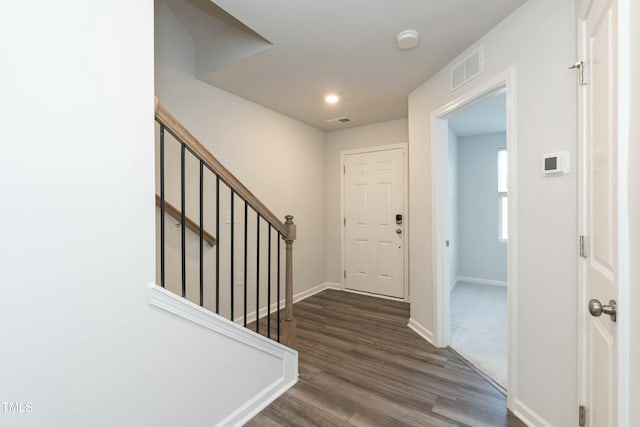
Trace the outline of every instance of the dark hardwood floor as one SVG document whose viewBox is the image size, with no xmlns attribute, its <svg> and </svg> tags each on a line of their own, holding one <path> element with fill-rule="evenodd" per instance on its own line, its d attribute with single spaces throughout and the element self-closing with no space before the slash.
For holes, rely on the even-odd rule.
<svg viewBox="0 0 640 427">
<path fill-rule="evenodd" d="M 408 328 L 409 304 L 338 291 L 328 290 L 295 304 L 295 314 L 298 322 L 299 380 L 297 384 L 245 425 L 254 427 L 289 426 L 522 426 L 525 425 L 506 409 L 506 398 L 450 350 L 435 348 Z"/>
</svg>

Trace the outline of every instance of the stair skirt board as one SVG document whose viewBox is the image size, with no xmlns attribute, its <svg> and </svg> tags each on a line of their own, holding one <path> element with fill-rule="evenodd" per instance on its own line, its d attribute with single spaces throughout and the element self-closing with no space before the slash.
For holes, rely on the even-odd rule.
<svg viewBox="0 0 640 427">
<path fill-rule="evenodd" d="M 283 378 L 275 382 L 266 388 L 213 427 L 239 427 L 245 424 L 297 383 L 297 378 L 293 381 L 286 382 Z"/>
<path fill-rule="evenodd" d="M 244 424 L 295 384 L 298 379 L 298 352 L 275 341 L 260 335 L 203 308 L 155 284 L 149 284 L 148 289 L 148 303 L 156 307 L 248 346 L 282 360 L 282 376 L 265 388 L 222 420 L 215 426 L 240 426 Z"/>
</svg>

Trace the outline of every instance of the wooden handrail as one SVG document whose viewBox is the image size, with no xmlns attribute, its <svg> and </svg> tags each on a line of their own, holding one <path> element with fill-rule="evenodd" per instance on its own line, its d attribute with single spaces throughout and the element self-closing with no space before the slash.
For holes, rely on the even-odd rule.
<svg viewBox="0 0 640 427">
<path fill-rule="evenodd" d="M 165 200 L 165 212 L 172 217 L 178 221 L 181 221 L 182 216 L 180 210 L 175 207 Z M 200 226 L 189 217 L 185 216 L 185 226 L 190 230 L 199 236 L 200 230 Z M 216 238 L 209 233 L 203 230 L 203 238 L 212 248 L 216 243 Z M 156 206 L 161 207 L 162 202 L 160 196 L 156 194 Z"/>
<path fill-rule="evenodd" d="M 156 96 L 155 101 L 155 118 L 177 141 L 183 144 L 190 151 L 210 170 L 220 178 L 227 186 L 279 232 L 285 243 L 285 317 L 281 323 L 283 331 L 282 343 L 290 347 L 296 347 L 296 321 L 293 311 L 293 244 L 296 238 L 296 226 L 293 221 L 293 216 L 287 215 L 284 223 L 259 200 L 228 170 L 174 117 L 159 103 Z M 180 221 L 182 216 L 179 210 L 165 201 L 165 212 Z M 200 234 L 200 226 L 185 216 L 185 226 L 196 233 Z M 204 232 L 205 238 L 212 246 L 216 243 L 216 239 L 208 233 Z M 161 204 L 160 197 L 156 194 L 156 203 Z M 183 278 L 183 297 L 185 291 Z"/>
<path fill-rule="evenodd" d="M 204 164 L 208 168 L 217 175 L 227 185 L 250 206 L 282 234 L 283 238 L 287 238 L 288 227 L 254 195 L 227 169 L 207 150 L 205 146 L 201 143 L 167 110 L 158 101 L 156 96 L 155 103 L 155 116 L 157 121 L 162 124 L 169 133 L 181 143 L 185 144 Z"/>
</svg>

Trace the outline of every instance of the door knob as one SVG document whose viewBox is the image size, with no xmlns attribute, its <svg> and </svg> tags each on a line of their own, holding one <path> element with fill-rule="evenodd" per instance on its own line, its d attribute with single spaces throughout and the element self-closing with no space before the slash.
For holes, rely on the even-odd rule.
<svg viewBox="0 0 640 427">
<path fill-rule="evenodd" d="M 588 305 L 590 314 L 595 317 L 598 317 L 604 313 L 610 316 L 612 321 L 616 323 L 617 305 L 615 300 L 610 300 L 608 305 L 604 305 L 597 299 L 591 299 Z"/>
<path fill-rule="evenodd" d="M 403 231 L 399 228 L 397 228 L 396 231 L 397 234 L 401 234 L 402 232 Z"/>
</svg>

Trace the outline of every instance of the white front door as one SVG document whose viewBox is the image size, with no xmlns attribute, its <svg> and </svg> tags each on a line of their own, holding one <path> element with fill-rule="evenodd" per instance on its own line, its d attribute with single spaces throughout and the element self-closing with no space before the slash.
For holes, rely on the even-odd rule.
<svg viewBox="0 0 640 427">
<path fill-rule="evenodd" d="M 581 312 L 581 335 L 584 341 L 582 347 L 582 399 L 586 406 L 586 425 L 593 427 L 614 427 L 618 425 L 618 328 L 614 317 L 605 312 L 597 316 L 600 311 L 596 299 L 605 307 L 618 300 L 618 145 L 619 136 L 618 95 L 618 0 L 594 0 L 582 24 L 581 37 L 586 86 L 582 86 L 581 98 L 582 102 L 581 127 L 582 133 L 583 166 L 580 177 L 583 194 L 582 215 L 586 246 L 582 266 L 583 297 L 579 304 Z"/>
<path fill-rule="evenodd" d="M 404 220 L 404 147 L 384 150 L 344 155 L 344 237 L 345 247 L 344 256 L 345 274 L 344 278 L 345 288 L 365 292 L 400 298 L 404 298 Z"/>
</svg>

